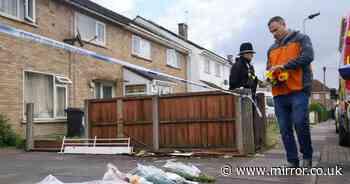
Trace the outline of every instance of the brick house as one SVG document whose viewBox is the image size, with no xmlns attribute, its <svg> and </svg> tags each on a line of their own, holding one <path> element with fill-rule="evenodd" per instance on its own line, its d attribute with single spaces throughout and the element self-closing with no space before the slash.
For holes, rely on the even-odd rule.
<svg viewBox="0 0 350 184">
<path fill-rule="evenodd" d="M 55 133 L 64 133 L 66 128 L 66 115 L 64 111 L 67 107 L 83 107 L 85 99 L 94 98 L 108 98 L 116 96 L 125 95 L 130 92 L 146 90 L 144 84 L 135 84 L 130 81 L 135 78 L 128 79 L 127 76 L 138 75 L 138 71 L 129 71 L 130 75 L 124 76 L 126 69 L 121 66 L 102 62 L 91 58 L 71 53 L 61 49 L 57 49 L 36 43 L 19 39 L 0 33 L 0 112 L 8 117 L 13 128 L 21 135 L 25 135 L 25 104 L 33 101 L 35 105 L 34 116 L 34 136 L 43 136 Z M 187 79 L 186 62 L 188 55 L 188 50 L 180 44 L 156 34 L 129 19 L 87 0 L 0 0 L 0 22 L 13 27 L 37 34 L 59 41 L 65 41 L 80 46 L 77 42 L 72 42 L 78 33 L 84 42 L 83 48 L 124 61 Z M 166 87 L 160 91 L 175 92 L 186 92 L 186 85 L 167 81 Z M 176 59 L 179 65 L 175 67 L 169 66 L 167 61 Z M 154 79 L 146 81 L 154 82 Z"/>
<path fill-rule="evenodd" d="M 333 100 L 331 100 L 330 95 L 330 89 L 319 81 L 320 80 L 313 80 L 312 85 L 312 91 L 310 101 L 310 103 L 319 103 L 323 105 L 328 109 L 331 109 L 333 106 Z"/>
<path fill-rule="evenodd" d="M 218 88 L 229 89 L 229 78 L 230 72 L 232 65 L 233 59 L 233 55 L 229 55 L 225 58 L 195 43 L 188 38 L 188 25 L 184 23 L 178 23 L 178 33 L 173 32 L 158 24 L 141 16 L 137 16 L 134 21 L 150 29 L 155 31 L 159 34 L 164 36 L 172 40 L 175 40 L 183 45 L 191 51 L 188 58 L 187 62 L 187 73 L 188 79 L 194 82 L 200 83 L 211 87 Z M 188 91 L 192 92 L 201 91 L 208 91 L 208 89 L 197 86 L 192 85 L 188 85 Z"/>
</svg>

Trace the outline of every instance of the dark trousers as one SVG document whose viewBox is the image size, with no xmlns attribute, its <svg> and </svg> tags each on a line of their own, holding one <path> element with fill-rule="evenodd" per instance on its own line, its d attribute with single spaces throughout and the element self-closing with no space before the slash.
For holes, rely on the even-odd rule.
<svg viewBox="0 0 350 184">
<path fill-rule="evenodd" d="M 300 151 L 303 155 L 303 159 L 312 159 L 313 151 L 310 132 L 308 107 L 309 103 L 309 97 L 306 93 L 301 91 L 302 92 L 295 92 L 287 95 L 283 95 L 274 97 L 275 111 L 277 118 L 283 143 L 285 148 L 288 161 L 294 163 L 299 162 L 298 155 L 297 147 L 293 131 L 294 127 L 298 138 L 298 142 L 300 147 Z"/>
</svg>

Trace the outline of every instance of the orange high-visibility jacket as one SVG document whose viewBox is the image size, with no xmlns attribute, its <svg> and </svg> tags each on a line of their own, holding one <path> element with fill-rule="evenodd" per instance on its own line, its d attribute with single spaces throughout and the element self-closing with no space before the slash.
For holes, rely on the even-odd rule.
<svg viewBox="0 0 350 184">
<path fill-rule="evenodd" d="M 267 70 L 274 66 L 279 65 L 283 65 L 283 68 L 287 70 L 289 74 L 289 77 L 285 85 L 278 86 L 272 87 L 272 92 L 273 96 L 286 95 L 298 91 L 304 91 L 310 95 L 313 75 L 310 65 L 314 58 L 314 53 L 312 45 L 310 38 L 306 35 L 296 31 L 291 31 L 283 40 L 279 42 L 277 41 L 272 45 L 268 51 L 268 55 Z"/>
</svg>

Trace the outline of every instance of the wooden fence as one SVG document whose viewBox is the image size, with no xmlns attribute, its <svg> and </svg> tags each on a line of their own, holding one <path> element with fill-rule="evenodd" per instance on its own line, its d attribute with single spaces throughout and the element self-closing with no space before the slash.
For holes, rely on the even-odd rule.
<svg viewBox="0 0 350 184">
<path fill-rule="evenodd" d="M 174 94 L 170 95 L 158 96 L 128 97 L 119 97 L 111 99 L 91 100 L 86 101 L 85 106 L 87 114 L 86 121 L 88 128 L 88 136 L 91 138 L 95 136 L 102 138 L 131 137 L 133 143 L 136 147 L 143 146 L 149 147 L 154 149 L 165 148 L 229 148 L 238 149 L 244 152 L 252 152 L 254 148 L 253 113 L 251 104 L 248 99 L 243 100 L 239 97 L 221 92 L 195 92 L 197 93 Z"/>
</svg>

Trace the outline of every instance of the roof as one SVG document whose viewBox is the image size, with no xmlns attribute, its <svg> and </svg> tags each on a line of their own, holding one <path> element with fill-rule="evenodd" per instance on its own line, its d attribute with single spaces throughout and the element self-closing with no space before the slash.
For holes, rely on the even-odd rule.
<svg viewBox="0 0 350 184">
<path fill-rule="evenodd" d="M 206 51 L 226 61 L 227 61 L 227 59 L 219 55 L 214 52 L 203 47 L 189 40 L 184 38 L 173 32 L 162 26 L 161 26 L 154 22 L 138 15 L 133 21 L 136 22 L 135 20 L 138 18 L 139 18 L 159 28 L 180 39 L 198 48 L 199 49 L 205 50 Z"/>
<path fill-rule="evenodd" d="M 67 0 L 65 1 L 72 5 L 78 7 L 76 8 L 80 8 L 84 9 L 85 8 L 92 11 L 97 13 L 96 17 L 97 16 L 104 16 L 107 18 L 117 22 L 118 23 L 129 26 L 132 25 L 134 25 L 143 29 L 168 41 L 173 42 L 170 39 L 150 29 L 145 26 L 134 21 L 109 9 L 95 3 L 89 0 Z"/>
<path fill-rule="evenodd" d="M 329 91 L 330 89 L 318 80 L 313 80 L 312 83 L 312 92 L 318 92 Z"/>
<path fill-rule="evenodd" d="M 124 68 L 128 70 L 145 78 L 149 80 L 157 80 L 171 82 L 175 82 L 170 79 L 169 78 L 158 75 L 157 75 L 153 73 L 148 72 L 136 69 L 124 66 Z"/>
<path fill-rule="evenodd" d="M 133 21 L 132 20 L 115 12 L 104 7 L 93 2 L 89 0 L 67 0 L 68 3 L 73 5 L 74 6 L 78 6 L 89 9 L 107 17 L 123 24 L 128 24 Z"/>
</svg>

